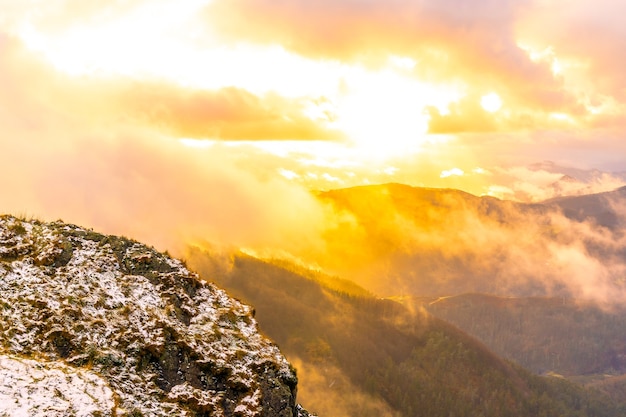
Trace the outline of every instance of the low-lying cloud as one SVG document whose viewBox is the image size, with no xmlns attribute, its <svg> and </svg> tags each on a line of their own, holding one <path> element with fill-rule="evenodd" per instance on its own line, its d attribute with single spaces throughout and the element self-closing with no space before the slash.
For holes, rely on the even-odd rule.
<svg viewBox="0 0 626 417">
<path fill-rule="evenodd" d="M 362 162 L 356 165 L 307 163 L 307 154 L 271 154 L 251 146 L 232 147 L 228 142 L 214 142 L 204 150 L 184 146 L 161 124 L 171 124 L 183 117 L 211 120 L 211 111 L 242 124 L 237 112 L 253 108 L 256 98 L 238 90 L 188 96 L 178 88 L 125 83 L 71 79 L 48 70 L 45 65 L 23 54 L 17 41 L 4 36 L 0 79 L 9 87 L 0 99 L 2 130 L 0 164 L 6 179 L 0 205 L 0 211 L 52 220 L 59 218 L 106 232 L 126 235 L 181 254 L 186 244 L 205 241 L 246 249 L 262 255 L 283 256 L 350 278 L 380 295 L 445 293 L 467 291 L 538 294 L 567 294 L 606 301 L 623 297 L 619 279 L 624 271 L 623 248 L 626 244 L 620 231 L 608 231 L 586 222 L 574 222 L 554 212 L 533 212 L 508 203 L 491 213 L 473 199 L 446 196 L 441 207 L 424 205 L 409 211 L 389 195 L 362 197 L 356 213 L 315 198 L 304 181 L 308 173 L 340 179 L 350 186 L 369 176 L 379 182 L 416 178 L 445 184 L 472 175 L 485 183 L 501 183 L 528 200 L 552 196 L 541 194 L 559 175 L 547 169 L 474 170 L 466 167 L 454 171 L 464 175 L 442 178 L 439 173 L 456 167 L 440 148 L 436 162 L 432 162 L 427 151 L 416 159 L 398 160 L 398 165 L 376 170 Z M 598 185 L 621 185 L 619 177 L 599 177 Z M 292 180 L 278 174 L 281 169 L 300 174 Z M 237 105 L 208 105 L 214 100 L 233 100 Z M 120 85 L 130 88 L 130 97 L 122 101 Z M 161 114 L 157 110 L 165 103 L 171 106 Z M 414 205 L 409 194 L 403 203 Z M 612 205 L 621 214 L 619 201 Z M 461 149 L 467 142 L 455 142 Z"/>
<path fill-rule="evenodd" d="M 562 296 L 595 300 L 609 305 L 622 302 L 626 294 L 623 278 L 626 267 L 626 235 L 622 227 L 625 212 L 620 209 L 624 197 L 616 197 L 621 203 L 601 202 L 614 210 L 618 219 L 611 228 L 598 225 L 594 219 L 571 219 L 563 215 L 558 207 L 546 205 L 527 205 L 476 197 L 456 191 L 417 189 L 397 185 L 341 191 L 333 191 L 323 196 L 348 218 L 325 236 L 328 252 L 319 255 L 319 264 L 340 275 L 351 279 L 377 294 L 386 296 L 399 295 L 443 296 L 472 292 L 484 292 L 502 295 Z"/>
</svg>

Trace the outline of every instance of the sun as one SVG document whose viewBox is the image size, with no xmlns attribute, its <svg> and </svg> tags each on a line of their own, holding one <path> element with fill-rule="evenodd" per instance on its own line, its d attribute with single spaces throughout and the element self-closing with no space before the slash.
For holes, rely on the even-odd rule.
<svg viewBox="0 0 626 417">
<path fill-rule="evenodd" d="M 398 72 L 391 68 L 376 72 L 353 70 L 345 83 L 346 88 L 342 95 L 336 98 L 334 107 L 336 115 L 333 127 L 343 131 L 359 150 L 381 157 L 396 156 L 419 150 L 427 138 L 429 118 L 425 110 L 428 106 L 438 108 L 442 113 L 446 113 L 449 105 L 462 97 L 462 92 L 456 86 L 438 85 L 427 83 Z"/>
<path fill-rule="evenodd" d="M 187 90 L 212 91 L 233 87 L 258 97 L 258 101 L 274 100 L 279 115 L 284 105 L 285 117 L 293 112 L 290 103 L 304 103 L 302 113 L 311 123 L 336 132 L 348 142 L 354 152 L 368 159 L 394 157 L 419 152 L 430 139 L 428 135 L 430 120 L 428 109 L 436 108 L 442 116 L 449 112 L 450 105 L 466 95 L 465 87 L 456 83 L 435 83 L 420 79 L 416 74 L 417 61 L 407 56 L 390 56 L 388 63 L 374 69 L 357 63 L 317 59 L 300 55 L 280 45 L 258 45 L 250 43 L 223 45 L 217 36 L 200 24 L 196 16 L 208 0 L 188 0 L 183 8 L 174 0 L 156 0 L 133 8 L 127 14 L 114 15 L 90 25 L 79 23 L 50 32 L 27 24 L 18 34 L 27 47 L 39 54 L 61 72 L 74 77 L 143 80 L 182 87 Z M 208 146 L 209 142 L 194 140 L 211 138 L 181 138 L 183 146 L 199 148 Z M 202 34 L 203 43 L 190 41 L 189 35 L 197 32 Z"/>
<path fill-rule="evenodd" d="M 387 155 L 407 150 L 419 144 L 419 139 L 428 129 L 428 119 L 419 112 L 419 103 L 415 103 L 410 96 L 395 95 L 391 98 L 385 93 L 371 89 L 367 90 L 353 93 L 340 99 L 337 109 L 337 125 L 360 150 L 373 152 L 379 155 Z"/>
<path fill-rule="evenodd" d="M 494 92 L 485 95 L 481 97 L 480 104 L 484 110 L 490 113 L 494 113 L 501 109 L 503 102 L 499 95 Z"/>
</svg>

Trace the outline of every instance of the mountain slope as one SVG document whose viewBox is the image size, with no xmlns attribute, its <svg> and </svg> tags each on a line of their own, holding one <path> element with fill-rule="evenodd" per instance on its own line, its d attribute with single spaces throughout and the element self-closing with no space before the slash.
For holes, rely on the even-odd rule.
<svg viewBox="0 0 626 417">
<path fill-rule="evenodd" d="M 341 251 L 335 262 L 321 263 L 332 271 L 351 278 L 379 295 L 428 300 L 426 307 L 432 314 L 449 321 L 482 341 L 497 353 L 539 373 L 550 371 L 569 376 L 601 374 L 618 375 L 626 371 L 624 337 L 625 312 L 622 306 L 626 298 L 626 230 L 625 225 L 626 187 L 603 193 L 561 198 L 531 205 L 475 196 L 455 190 L 425 189 L 393 184 L 330 191 L 319 196 L 350 218 L 329 234 L 328 244 Z M 366 256 L 359 256 L 362 247 Z"/>
<path fill-rule="evenodd" d="M 216 257 L 197 248 L 189 250 L 188 261 L 201 275 L 210 276 L 230 292 L 254 305 L 261 328 L 280 345 L 287 357 L 299 366 L 300 396 L 304 404 L 316 404 L 318 413 L 339 416 L 387 416 L 394 417 L 423 415 L 486 416 L 529 416 L 552 415 L 583 416 L 618 416 L 620 411 L 605 398 L 562 380 L 535 376 L 499 358 L 478 342 L 450 325 L 425 313 L 412 313 L 397 303 L 364 295 L 352 295 L 329 289 L 318 280 L 244 255 L 233 256 L 231 265 L 216 267 Z"/>
<path fill-rule="evenodd" d="M 536 235 L 551 231 L 547 220 L 540 218 L 548 211 L 544 206 L 519 204 L 490 197 L 477 197 L 459 190 L 420 188 L 397 184 L 385 184 L 327 191 L 318 195 L 320 200 L 331 205 L 345 220 L 325 234 L 327 256 L 319 256 L 314 260 L 328 271 L 352 280 L 380 296 L 391 296 L 405 294 L 442 296 L 460 292 L 493 292 L 510 291 L 522 294 L 536 291 L 535 269 L 528 270 L 538 256 Z M 511 268 L 514 263 L 524 268 Z M 531 258 L 522 263 L 520 257 Z"/>
<path fill-rule="evenodd" d="M 547 206 L 556 206 L 560 208 L 567 217 L 579 221 L 590 220 L 599 225 L 612 229 L 625 226 L 624 217 L 622 212 L 623 203 L 626 198 L 626 187 L 622 187 L 613 191 L 585 195 L 564 197 L 548 200 L 542 203 Z"/>
<path fill-rule="evenodd" d="M 536 373 L 561 375 L 572 381 L 597 389 L 607 394 L 616 402 L 626 402 L 626 313 L 623 307 L 615 306 L 611 309 L 604 309 L 595 304 L 560 298 L 534 297 L 517 298 L 478 294 L 465 294 L 435 299 L 414 297 L 406 297 L 401 301 L 412 308 L 422 308 L 437 317 L 451 323 L 481 341 L 499 355 L 514 361 Z"/>
<path fill-rule="evenodd" d="M 569 377 L 580 375 L 603 374 L 617 375 L 626 373 L 626 314 L 624 309 L 604 310 L 595 305 L 561 298 L 522 298 L 500 297 L 482 294 L 464 294 L 436 299 L 406 298 L 403 303 L 412 304 L 414 308 L 424 308 L 432 314 L 457 326 L 464 331 L 476 337 L 501 356 L 511 359 L 536 373 L 554 372 Z"/>
<path fill-rule="evenodd" d="M 295 403 L 297 376 L 275 345 L 259 334 L 250 307 L 240 303 L 213 285 L 199 280 L 179 262 L 136 242 L 123 238 L 107 236 L 60 222 L 48 224 L 0 216 L 0 400 L 0 415 L 201 416 L 293 416 L 303 412 Z"/>
<path fill-rule="evenodd" d="M 579 218 L 568 218 L 557 203 L 527 204 L 476 196 L 456 190 L 419 188 L 398 184 L 385 184 L 327 191 L 318 195 L 319 199 L 332 207 L 340 220 L 323 235 L 325 251 L 312 251 L 307 260 L 329 272 L 353 281 L 374 293 L 384 297 L 406 295 L 439 297 L 467 293 L 485 293 L 516 296 L 559 296 L 590 299 L 617 303 L 626 298 L 626 287 L 623 283 L 623 272 L 626 268 L 626 243 L 624 230 L 618 228 L 610 230 Z"/>
</svg>

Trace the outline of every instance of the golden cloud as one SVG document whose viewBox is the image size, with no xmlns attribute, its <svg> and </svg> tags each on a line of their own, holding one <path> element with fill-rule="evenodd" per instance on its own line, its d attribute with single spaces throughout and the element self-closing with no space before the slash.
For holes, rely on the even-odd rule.
<svg viewBox="0 0 626 417">
<path fill-rule="evenodd" d="M 213 90 L 203 90 L 181 87 L 170 82 L 141 81 L 121 78 L 73 77 L 57 72 L 47 64 L 23 52 L 23 46 L 16 40 L 4 36 L 2 42 L 7 45 L 2 54 L 5 63 L 0 66 L 0 75 L 9 88 L 3 94 L 10 99 L 15 111 L 22 103 L 25 107 L 17 119 L 34 116 L 38 105 L 46 109 L 41 114 L 57 113 L 58 117 L 99 125 L 123 123 L 156 129 L 175 137 L 193 137 L 236 140 L 281 139 L 308 140 L 337 140 L 343 138 L 342 134 L 323 125 L 323 121 L 313 120 L 306 115 L 307 109 L 313 101 L 307 98 L 286 98 L 276 94 L 256 95 L 240 88 L 230 87 Z"/>
<path fill-rule="evenodd" d="M 514 32 L 517 17 L 521 8 L 518 2 L 481 2 L 468 4 L 452 0 L 419 2 L 396 1 L 359 3 L 327 0 L 315 2 L 298 1 L 277 3 L 267 0 L 216 0 L 207 8 L 206 15 L 210 26 L 227 42 L 247 41 L 255 43 L 278 44 L 305 56 L 365 64 L 374 68 L 384 66 L 391 55 L 412 58 L 416 65 L 413 70 L 415 76 L 433 82 L 460 81 L 478 90 L 493 89 L 514 93 L 529 106 L 560 106 L 565 104 L 568 98 L 561 81 L 552 74 L 549 65 L 531 60 L 526 52 L 517 45 Z"/>
<path fill-rule="evenodd" d="M 122 110 L 142 119 L 150 125 L 163 126 L 172 136 L 241 140 L 274 139 L 319 140 L 334 140 L 342 138 L 341 132 L 328 129 L 304 115 L 311 100 L 305 99 L 287 99 L 271 93 L 261 98 L 245 90 L 233 87 L 210 91 L 183 89 L 169 85 L 136 84 L 120 93 Z"/>
</svg>

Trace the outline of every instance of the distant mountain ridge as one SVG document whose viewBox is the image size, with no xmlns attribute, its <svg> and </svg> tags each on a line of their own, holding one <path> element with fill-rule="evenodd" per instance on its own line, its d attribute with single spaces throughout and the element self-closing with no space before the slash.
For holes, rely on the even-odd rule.
<svg viewBox="0 0 626 417">
<path fill-rule="evenodd" d="M 558 197 L 544 201 L 542 204 L 549 206 L 558 206 L 568 218 L 578 221 L 590 220 L 601 226 L 607 227 L 613 229 L 626 225 L 626 212 L 622 212 L 626 207 L 619 207 L 626 199 L 626 185 L 611 191 L 575 196 Z"/>
<path fill-rule="evenodd" d="M 423 308 L 433 315 L 454 325 L 465 332 L 479 339 L 499 355 L 515 362 L 536 373 L 561 376 L 583 385 L 597 389 L 607 394 L 618 404 L 626 401 L 626 309 L 617 305 L 608 310 L 597 304 L 562 298 L 534 297 L 513 298 L 484 294 L 463 294 L 436 299 L 413 297 L 406 297 L 400 301 L 411 308 Z"/>
<path fill-rule="evenodd" d="M 222 290 L 192 274 L 182 263 L 143 245 L 124 238 L 103 235 L 73 225 L 22 220 L 9 216 L 0 216 L 0 392 L 0 415 L 93 416 L 272 416 L 291 417 L 309 415 L 295 402 L 297 379 L 293 369 L 273 343 L 259 334 L 251 308 L 231 298 Z"/>
<path fill-rule="evenodd" d="M 541 162 L 535 163 L 529 165 L 528 168 L 533 171 L 543 171 L 556 174 L 561 174 L 570 181 L 579 182 L 583 184 L 591 184 L 597 181 L 604 176 L 608 175 L 626 181 L 626 171 L 603 171 L 595 168 L 587 169 L 576 168 L 568 166 L 559 165 L 553 161 L 545 161 Z"/>
<path fill-rule="evenodd" d="M 601 226 L 611 225 L 609 232 L 619 241 L 621 223 L 619 205 L 626 207 L 626 195 L 623 188 L 611 192 L 551 200 L 541 203 L 522 203 L 485 196 L 479 197 L 459 190 L 423 188 L 397 184 L 383 184 L 328 191 L 319 194 L 318 198 L 340 214 L 340 221 L 324 235 L 328 256 L 320 255 L 314 260 L 329 272 L 354 281 L 368 290 L 381 296 L 411 295 L 424 296 L 442 296 L 475 292 L 520 296 L 530 295 L 541 296 L 553 294 L 570 297 L 582 296 L 592 288 L 586 280 L 606 280 L 598 283 L 598 287 L 618 284 L 620 272 L 626 265 L 625 251 L 610 241 Z M 567 257 L 574 257 L 595 270 L 585 278 Z"/>
<path fill-rule="evenodd" d="M 626 348 L 624 341 L 626 286 L 624 279 L 626 261 L 626 186 L 600 193 L 563 197 L 530 204 L 476 196 L 455 190 L 419 188 L 396 184 L 386 184 L 326 192 L 319 196 L 350 220 L 339 225 L 329 244 L 343 251 L 340 260 L 359 259 L 356 266 L 348 261 L 337 262 L 330 271 L 344 277 L 348 275 L 374 293 L 385 296 L 397 296 L 415 310 L 423 309 L 481 340 L 495 352 L 538 373 L 556 373 L 602 389 L 618 401 L 624 401 L 626 397 L 619 392 L 626 379 Z"/>
<path fill-rule="evenodd" d="M 592 168 L 588 169 L 575 168 L 570 166 L 563 166 L 551 161 L 543 161 L 543 162 L 531 164 L 524 167 L 504 168 L 496 170 L 501 177 L 495 176 L 494 181 L 505 186 L 516 200 L 527 202 L 531 201 L 535 202 L 547 199 L 571 196 L 579 196 L 603 192 L 611 191 L 626 184 L 626 171 L 606 171 Z"/>
</svg>

